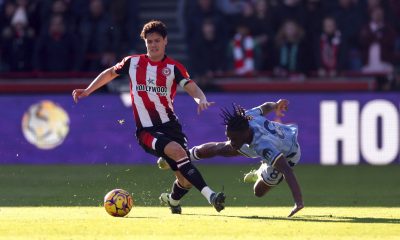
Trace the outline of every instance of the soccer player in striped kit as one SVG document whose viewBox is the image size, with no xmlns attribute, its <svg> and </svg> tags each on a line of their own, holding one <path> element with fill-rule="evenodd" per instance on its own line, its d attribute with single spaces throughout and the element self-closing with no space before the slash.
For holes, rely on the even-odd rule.
<svg viewBox="0 0 400 240">
<path fill-rule="evenodd" d="M 181 213 L 180 199 L 188 192 L 191 187 L 195 186 L 215 209 L 219 212 L 224 209 L 225 195 L 221 192 L 216 193 L 208 187 L 200 172 L 191 162 L 188 156 L 187 140 L 173 108 L 173 102 L 178 84 L 193 98 L 198 105 L 198 113 L 206 109 L 215 102 L 208 102 L 202 90 L 191 80 L 187 71 L 183 65 L 167 56 L 165 50 L 168 41 L 166 26 L 160 21 L 153 20 L 145 24 L 140 35 L 144 41 L 147 49 L 147 54 L 127 56 L 119 63 L 101 72 L 86 89 L 75 89 L 72 94 L 75 102 L 82 98 L 86 97 L 96 90 L 119 76 L 125 74 L 130 76 L 130 89 L 133 111 L 137 129 L 136 136 L 139 143 L 145 151 L 156 156 L 166 159 L 170 167 L 174 171 L 176 178 L 170 194 L 162 194 L 159 199 L 164 203 L 169 205 L 172 213 L 177 214 Z"/>
</svg>

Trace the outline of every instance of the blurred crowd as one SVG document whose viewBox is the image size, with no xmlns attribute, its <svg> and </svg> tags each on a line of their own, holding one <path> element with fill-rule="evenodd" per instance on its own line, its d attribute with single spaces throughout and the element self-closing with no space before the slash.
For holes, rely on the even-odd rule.
<svg viewBox="0 0 400 240">
<path fill-rule="evenodd" d="M 237 75 L 252 75 L 262 72 L 269 72 L 272 76 L 301 78 L 308 76 L 335 77 L 345 72 L 357 72 L 363 74 L 374 74 L 379 77 L 383 88 L 397 88 L 400 83 L 400 63 L 400 1 L 396 0 L 238 0 L 196 0 L 187 5 L 185 20 L 187 41 L 190 51 L 191 63 L 200 79 L 206 84 L 214 76 L 227 71 Z"/>
<path fill-rule="evenodd" d="M 138 1 L 124 0 L 0 0 L 0 72 L 27 72 L 32 71 L 55 72 L 82 71 L 97 71 L 114 64 L 119 56 L 132 51 L 138 39 L 139 26 L 138 21 Z"/>
<path fill-rule="evenodd" d="M 188 67 L 202 85 L 207 85 L 210 80 L 217 75 L 229 74 L 250 76 L 264 73 L 280 77 L 299 77 L 310 76 L 335 77 L 345 72 L 356 72 L 383 76 L 383 82 L 394 89 L 400 86 L 400 1 L 396 0 L 176 0 L 184 3 L 182 18 L 183 28 L 189 56 Z M 139 40 L 139 1 L 127 0 L 0 0 L 0 72 L 46 71 L 51 72 L 84 71 L 97 71 L 114 64 L 120 57 L 134 52 Z"/>
</svg>

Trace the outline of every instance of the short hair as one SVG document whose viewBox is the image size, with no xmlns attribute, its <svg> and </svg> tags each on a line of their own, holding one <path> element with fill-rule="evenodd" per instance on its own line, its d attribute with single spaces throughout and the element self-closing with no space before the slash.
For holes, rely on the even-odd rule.
<svg viewBox="0 0 400 240">
<path fill-rule="evenodd" d="M 140 36 L 142 39 L 146 39 L 146 36 L 151 33 L 157 33 L 161 35 L 164 39 L 167 35 L 167 29 L 166 25 L 162 22 L 158 20 L 151 20 L 151 21 L 147 23 L 144 25 L 141 33 Z"/>
<path fill-rule="evenodd" d="M 227 131 L 240 131 L 245 130 L 249 128 L 249 123 L 250 117 L 246 116 L 245 111 L 245 109 L 235 104 L 232 104 L 233 108 L 233 110 L 231 113 L 227 108 L 221 109 L 222 114 L 221 112 L 220 116 L 223 118 L 223 125 L 227 126 Z"/>
</svg>

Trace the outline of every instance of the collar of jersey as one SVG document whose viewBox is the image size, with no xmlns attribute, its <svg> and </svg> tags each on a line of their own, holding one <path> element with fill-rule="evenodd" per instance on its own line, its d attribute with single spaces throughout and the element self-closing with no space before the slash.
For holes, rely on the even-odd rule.
<svg viewBox="0 0 400 240">
<path fill-rule="evenodd" d="M 159 61 L 156 62 L 151 60 L 148 56 L 147 54 L 144 54 L 145 57 L 151 65 L 158 65 L 162 63 L 167 57 L 166 53 L 163 58 Z"/>
</svg>

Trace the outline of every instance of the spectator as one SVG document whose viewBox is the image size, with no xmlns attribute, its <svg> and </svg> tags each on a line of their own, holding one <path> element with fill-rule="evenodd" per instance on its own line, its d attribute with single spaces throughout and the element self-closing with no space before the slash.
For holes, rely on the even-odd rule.
<svg viewBox="0 0 400 240">
<path fill-rule="evenodd" d="M 117 49 L 117 32 L 111 27 L 112 25 L 111 20 L 108 15 L 104 12 L 104 6 L 102 0 L 90 0 L 89 13 L 87 17 L 81 22 L 80 29 L 84 57 L 83 70 L 88 71 L 97 71 L 105 67 L 113 64 L 116 60 L 115 53 Z"/>
<path fill-rule="evenodd" d="M 25 11 L 28 21 L 30 30 L 31 28 L 36 33 L 38 33 L 39 25 L 41 24 L 39 20 L 40 19 L 38 11 L 39 9 L 39 4 L 40 0 L 15 0 L 15 1 L 17 8 L 22 9 Z"/>
<path fill-rule="evenodd" d="M 74 35 L 66 31 L 64 21 L 62 15 L 54 15 L 50 18 L 50 22 L 47 33 L 41 35 L 37 42 L 35 47 L 34 62 L 35 70 L 41 71 L 60 72 L 75 71 L 79 70 L 81 56 L 77 40 Z"/>
<path fill-rule="evenodd" d="M 194 44 L 196 58 L 194 62 L 194 70 L 196 77 L 198 86 L 200 86 L 209 88 L 213 85 L 211 81 L 215 75 L 221 74 L 226 68 L 225 64 L 226 60 L 226 50 L 225 43 L 217 36 L 216 27 L 211 19 L 205 19 L 202 26 L 201 36 Z"/>
<path fill-rule="evenodd" d="M 342 59 L 346 61 L 344 64 L 346 69 L 353 70 L 360 70 L 361 65 L 360 60 L 359 54 L 358 35 L 360 31 L 363 22 L 363 18 L 361 12 L 357 7 L 353 0 L 338 0 L 339 5 L 337 9 L 332 13 L 335 19 L 337 26 L 341 33 L 342 37 L 342 42 L 341 46 L 346 57 Z"/>
<path fill-rule="evenodd" d="M 272 20 L 272 14 L 270 6 L 268 4 L 267 0 L 256 0 L 254 7 L 254 13 L 252 13 L 251 18 L 252 23 L 249 27 L 251 28 L 251 32 L 254 37 L 254 41 L 260 52 L 259 60 L 256 60 L 256 69 L 265 71 L 266 70 L 272 70 L 272 63 L 273 59 L 272 55 L 273 51 L 273 36 L 274 38 L 273 28 L 271 24 Z"/>
<path fill-rule="evenodd" d="M 188 42 L 189 43 L 193 42 L 194 39 L 200 35 L 202 23 L 207 18 L 212 20 L 216 26 L 219 33 L 222 37 L 223 31 L 223 16 L 221 12 L 217 8 L 212 0 L 197 0 L 196 2 L 190 1 L 188 8 L 188 13 L 185 17 L 186 21 L 186 30 L 185 30 Z"/>
<path fill-rule="evenodd" d="M 275 28 L 274 30 L 276 33 L 287 20 L 292 20 L 294 21 L 303 28 L 305 27 L 306 15 L 306 10 L 304 5 L 303 5 L 301 0 L 282 0 L 277 6 L 274 10 L 273 25 Z"/>
<path fill-rule="evenodd" d="M 226 19 L 226 28 L 228 29 L 227 33 L 229 38 L 235 31 L 235 27 L 241 22 L 239 20 L 244 8 L 248 1 L 249 0 L 216 0 L 216 5 L 219 10 L 223 14 L 225 19 Z"/>
<path fill-rule="evenodd" d="M 275 62 L 274 75 L 282 77 L 301 74 L 301 75 L 306 72 L 307 60 L 304 43 L 303 41 L 304 35 L 304 31 L 302 27 L 296 22 L 291 20 L 287 20 L 280 29 L 277 34 L 275 38 L 275 51 L 274 58 Z"/>
<path fill-rule="evenodd" d="M 236 31 L 231 43 L 233 63 L 233 67 L 235 74 L 240 75 L 251 75 L 255 73 L 255 57 L 257 49 L 256 48 L 253 36 L 251 34 L 250 29 L 246 24 L 242 23 L 237 26 Z"/>
<path fill-rule="evenodd" d="M 312 52 L 315 50 L 315 46 L 319 44 L 319 38 L 322 31 L 322 22 L 324 15 L 322 4 L 320 0 L 306 0 L 306 8 L 305 31 L 305 39 L 304 41 L 308 52 Z M 309 59 L 309 66 L 307 66 L 307 69 L 312 70 L 316 70 L 318 65 L 316 57 L 312 53 Z M 315 40 L 318 38 L 317 43 Z"/>
<path fill-rule="evenodd" d="M 8 71 L 14 72 L 21 71 L 28 71 L 32 70 L 32 65 L 34 38 L 34 33 L 33 29 L 29 27 L 29 22 L 25 10 L 22 8 L 18 8 L 15 12 L 13 17 L 11 21 L 11 26 L 5 28 L 2 33 L 2 37 L 3 55 L 2 59 L 3 59 L 4 68 Z"/>
<path fill-rule="evenodd" d="M 316 56 L 318 71 L 318 75 L 321 77 L 335 77 L 342 68 L 341 64 L 343 61 L 343 55 L 341 47 L 341 34 L 336 25 L 335 19 L 331 17 L 326 17 L 323 21 L 323 30 L 319 37 L 319 38 L 315 45 L 317 51 L 313 51 L 318 55 Z"/>
<path fill-rule="evenodd" d="M 139 41 L 138 34 L 136 34 L 140 31 L 139 27 L 138 10 L 138 1 L 124 0 L 113 0 L 109 7 L 113 29 L 116 33 L 114 34 L 115 38 L 114 42 L 118 43 L 116 46 L 117 50 L 118 58 L 123 57 L 121 56 L 127 52 L 133 53 L 136 52 L 136 45 Z"/>
<path fill-rule="evenodd" d="M 50 15 L 57 14 L 62 15 L 67 31 L 72 33 L 76 31 L 75 25 L 76 21 L 76 16 L 71 14 L 70 11 L 69 3 L 65 0 L 56 0 L 52 2 L 52 7 Z"/>
<path fill-rule="evenodd" d="M 199 39 L 202 32 L 202 25 L 205 19 L 211 19 L 216 29 L 214 30 L 218 33 L 218 37 L 223 41 L 228 42 L 227 38 L 226 29 L 227 25 L 224 23 L 224 19 L 222 14 L 215 6 L 214 2 L 211 0 L 197 0 L 196 2 L 192 1 L 188 1 L 188 9 L 187 14 L 185 17 L 186 27 L 185 32 L 187 45 L 189 50 L 188 53 L 190 61 L 190 65 L 194 67 L 197 56 L 195 55 L 194 44 L 198 38 Z"/>
<path fill-rule="evenodd" d="M 86 1 L 80 0 L 40 0 L 40 23 L 42 32 L 46 32 L 48 28 L 50 19 L 49 20 L 49 16 L 56 15 L 62 15 L 67 32 L 73 33 L 77 31 L 77 25 L 82 15 L 79 14 L 82 12 L 75 11 L 78 5 L 81 11 L 86 11 L 87 5 Z"/>
<path fill-rule="evenodd" d="M 14 1 L 6 1 L 2 7 L 0 13 L 0 29 L 3 30 L 11 25 L 11 21 L 14 15 L 16 10 L 17 10 L 17 6 Z"/>
<path fill-rule="evenodd" d="M 378 7 L 372 9 L 370 15 L 370 22 L 366 25 L 363 28 L 360 35 L 360 41 L 362 49 L 362 59 L 364 65 L 362 71 L 365 72 L 375 72 L 392 73 L 393 71 L 394 49 L 395 45 L 396 33 L 394 29 L 390 24 L 385 22 L 384 17 L 384 12 L 382 8 Z"/>
</svg>

